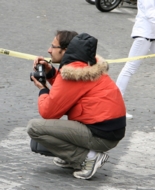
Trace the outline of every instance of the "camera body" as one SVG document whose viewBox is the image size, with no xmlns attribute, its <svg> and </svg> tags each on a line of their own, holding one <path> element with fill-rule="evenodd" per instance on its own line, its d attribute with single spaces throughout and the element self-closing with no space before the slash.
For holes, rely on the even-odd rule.
<svg viewBox="0 0 155 190">
<path fill-rule="evenodd" d="M 36 69 L 36 71 L 35 72 L 31 72 L 30 75 L 30 80 L 33 81 L 31 77 L 32 76 L 34 76 L 44 87 L 46 83 L 46 76 L 45 69 L 44 65 L 40 64 L 37 64 Z"/>
</svg>

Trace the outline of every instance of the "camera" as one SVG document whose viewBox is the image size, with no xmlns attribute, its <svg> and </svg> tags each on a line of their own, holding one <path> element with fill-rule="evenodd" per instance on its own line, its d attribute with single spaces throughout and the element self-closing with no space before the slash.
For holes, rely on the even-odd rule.
<svg viewBox="0 0 155 190">
<path fill-rule="evenodd" d="M 36 69 L 36 71 L 35 72 L 31 72 L 30 75 L 30 80 L 33 81 L 31 77 L 32 76 L 34 76 L 44 87 L 46 83 L 46 76 L 45 69 L 44 65 L 40 64 L 37 64 Z"/>
</svg>

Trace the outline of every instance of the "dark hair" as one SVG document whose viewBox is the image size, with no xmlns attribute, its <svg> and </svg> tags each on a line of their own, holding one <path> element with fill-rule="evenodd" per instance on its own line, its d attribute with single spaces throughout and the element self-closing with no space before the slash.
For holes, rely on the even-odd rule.
<svg viewBox="0 0 155 190">
<path fill-rule="evenodd" d="M 73 38 L 74 37 L 77 35 L 78 35 L 78 33 L 74 31 L 60 30 L 62 31 L 57 30 L 56 35 L 57 40 L 58 40 L 62 50 L 63 49 L 67 48 L 67 46 L 68 46 L 70 42 Z"/>
</svg>

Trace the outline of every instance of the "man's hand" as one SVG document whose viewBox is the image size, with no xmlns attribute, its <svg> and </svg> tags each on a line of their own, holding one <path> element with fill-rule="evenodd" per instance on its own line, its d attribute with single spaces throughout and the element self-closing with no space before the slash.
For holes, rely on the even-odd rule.
<svg viewBox="0 0 155 190">
<path fill-rule="evenodd" d="M 40 57 L 37 57 L 34 61 L 33 65 L 33 69 L 36 70 L 35 67 L 36 69 L 37 64 L 41 64 L 45 66 L 45 71 L 46 75 L 52 68 L 52 65 L 50 64 L 46 61 L 45 61 L 44 57 L 38 56 Z"/>
<path fill-rule="evenodd" d="M 40 90 L 46 88 L 46 87 L 41 84 L 34 76 L 31 76 L 32 79 L 36 87 L 37 86 Z"/>
</svg>

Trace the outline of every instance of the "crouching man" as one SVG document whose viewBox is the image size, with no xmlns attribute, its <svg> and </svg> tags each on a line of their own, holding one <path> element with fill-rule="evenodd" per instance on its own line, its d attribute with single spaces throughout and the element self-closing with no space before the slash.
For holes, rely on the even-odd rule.
<svg viewBox="0 0 155 190">
<path fill-rule="evenodd" d="M 97 39 L 87 33 L 77 34 L 76 32 L 68 31 L 58 31 L 48 51 L 51 56 L 53 63 L 60 63 L 59 69 L 54 68 L 53 66 L 45 61 L 43 57 L 38 57 L 34 62 L 34 68 L 39 63 L 44 65 L 48 82 L 53 86 L 50 89 L 40 83 L 37 79 L 32 76 L 35 85 L 40 89 L 38 101 L 38 108 L 42 119 L 33 119 L 29 121 L 27 130 L 30 137 L 41 144 L 55 156 L 53 162 L 60 167 L 72 167 L 74 170 L 73 177 L 84 179 L 89 179 L 96 173 L 97 169 L 101 167 L 108 158 L 108 156 L 105 152 L 117 146 L 118 142 L 125 136 L 126 116 L 126 110 L 122 96 L 118 88 L 108 74 L 108 64 L 101 58 L 96 55 L 97 43 Z M 59 119 L 64 115 L 68 115 L 68 120 Z"/>
</svg>

